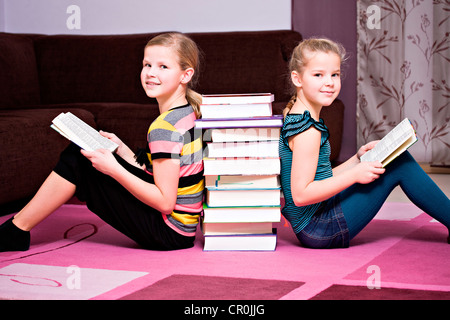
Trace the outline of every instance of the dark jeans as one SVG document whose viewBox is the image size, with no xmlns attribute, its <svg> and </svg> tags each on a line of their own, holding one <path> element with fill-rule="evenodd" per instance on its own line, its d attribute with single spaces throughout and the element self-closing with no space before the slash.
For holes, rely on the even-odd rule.
<svg viewBox="0 0 450 320">
<path fill-rule="evenodd" d="M 328 200 L 325 205 L 318 210 L 311 219 L 307 226 L 302 229 L 297 235 L 297 237 L 302 245 L 302 246 L 310 248 L 345 248 L 349 246 L 349 234 L 347 226 L 339 201 L 339 194 Z"/>
</svg>

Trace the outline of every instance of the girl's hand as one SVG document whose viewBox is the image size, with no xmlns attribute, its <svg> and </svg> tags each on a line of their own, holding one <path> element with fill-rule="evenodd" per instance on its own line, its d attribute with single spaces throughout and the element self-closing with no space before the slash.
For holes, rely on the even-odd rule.
<svg viewBox="0 0 450 320">
<path fill-rule="evenodd" d="M 107 132 L 100 130 L 99 133 L 103 136 L 116 143 L 120 146 L 120 145 L 124 143 L 115 135 L 115 134 Z"/>
<path fill-rule="evenodd" d="M 381 174 L 382 174 L 386 171 L 385 170 L 382 166 L 381 162 L 376 161 L 374 162 L 362 162 L 357 165 L 353 168 L 355 174 L 354 176 L 356 180 L 355 182 L 358 183 L 363 184 L 367 184 L 372 182 L 379 178 Z"/>
<path fill-rule="evenodd" d="M 134 154 L 131 149 L 120 140 L 115 134 L 107 132 L 100 130 L 100 134 L 105 137 L 114 142 L 118 145 L 118 147 L 116 151 L 116 154 L 126 160 L 131 159 L 133 159 L 134 155 Z"/>
<path fill-rule="evenodd" d="M 94 168 L 103 173 L 112 176 L 117 170 L 119 164 L 110 151 L 105 149 L 101 149 L 94 151 L 88 151 L 81 149 L 81 153 L 88 159 L 90 160 Z"/>
<path fill-rule="evenodd" d="M 103 136 L 116 143 L 118 146 L 116 153 L 119 155 L 120 150 L 127 146 L 115 135 L 115 134 L 107 132 L 100 130 L 99 133 Z"/>
<path fill-rule="evenodd" d="M 368 151 L 374 148 L 375 146 L 379 141 L 380 140 L 378 140 L 370 142 L 365 145 L 364 145 L 358 150 L 357 154 L 357 158 L 359 159 Z"/>
</svg>

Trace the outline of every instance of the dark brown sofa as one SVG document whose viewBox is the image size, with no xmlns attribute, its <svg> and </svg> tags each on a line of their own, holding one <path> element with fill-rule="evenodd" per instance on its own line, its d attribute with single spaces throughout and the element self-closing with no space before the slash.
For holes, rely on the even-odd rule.
<svg viewBox="0 0 450 320">
<path fill-rule="evenodd" d="M 154 34 L 112 35 L 97 36 L 91 35 L 48 35 L 0 33 L 0 215 L 11 209 L 11 204 L 30 197 L 36 192 L 57 161 L 60 153 L 69 142 L 50 128 L 51 120 L 61 112 L 71 111 L 95 127 L 115 133 L 133 149 L 145 146 L 147 127 L 159 113 L 156 102 L 145 95 L 140 83 L 140 75 L 144 45 Z M 278 31 L 210 33 L 197 33 L 189 34 L 203 51 L 203 60 L 197 92 L 205 94 L 212 93 L 239 93 L 270 92 L 275 94 L 274 111 L 280 113 L 289 99 L 287 62 L 294 47 L 302 38 L 297 31 Z M 324 109 L 323 116 L 331 132 L 332 159 L 336 159 L 339 153 L 342 138 L 343 104 L 337 100 L 332 107 Z"/>
</svg>

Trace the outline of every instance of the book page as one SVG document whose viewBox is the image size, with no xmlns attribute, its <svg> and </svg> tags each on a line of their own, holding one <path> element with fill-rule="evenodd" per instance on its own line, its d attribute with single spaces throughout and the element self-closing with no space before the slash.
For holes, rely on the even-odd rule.
<svg viewBox="0 0 450 320">
<path fill-rule="evenodd" d="M 392 153 L 405 143 L 404 142 L 414 135 L 415 136 L 414 130 L 407 118 L 401 122 L 393 129 L 382 139 L 379 142 L 373 149 L 367 152 L 361 157 L 361 161 L 378 161 L 382 162 Z M 403 151 L 407 149 L 405 148 Z"/>
<path fill-rule="evenodd" d="M 110 140 L 100 135 L 100 133 L 72 114 L 70 112 L 65 114 L 61 114 L 53 120 L 53 125 L 52 127 L 64 136 L 78 145 L 82 148 L 88 151 L 93 151 L 99 149 L 107 149 L 113 152 L 117 148 L 117 144 Z"/>
<path fill-rule="evenodd" d="M 117 144 L 114 142 L 103 136 L 96 130 L 90 126 L 80 119 L 69 112 L 67 115 L 80 129 L 80 134 L 86 133 L 82 136 L 80 135 L 84 140 L 89 141 L 89 145 L 91 145 L 95 150 L 100 149 L 107 149 L 113 151 L 117 148 Z"/>
<path fill-rule="evenodd" d="M 414 134 L 413 136 L 411 136 L 401 145 L 392 153 L 386 158 L 384 159 L 382 163 L 384 167 L 397 157 L 403 152 L 410 146 L 418 140 Z"/>
</svg>

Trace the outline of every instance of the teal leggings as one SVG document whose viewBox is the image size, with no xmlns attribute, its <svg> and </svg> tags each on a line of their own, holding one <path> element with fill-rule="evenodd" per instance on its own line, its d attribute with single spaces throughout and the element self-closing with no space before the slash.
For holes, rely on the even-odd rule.
<svg viewBox="0 0 450 320">
<path fill-rule="evenodd" d="M 408 152 L 404 153 L 387 166 L 385 173 L 380 178 L 369 184 L 356 184 L 341 192 L 341 205 L 343 212 L 349 231 L 349 235 L 350 239 L 354 238 L 376 215 L 391 192 L 396 186 L 400 186 L 409 199 L 419 208 L 444 225 L 450 230 L 450 200 L 439 188 L 434 182 L 422 169 L 414 159 Z"/>
</svg>

